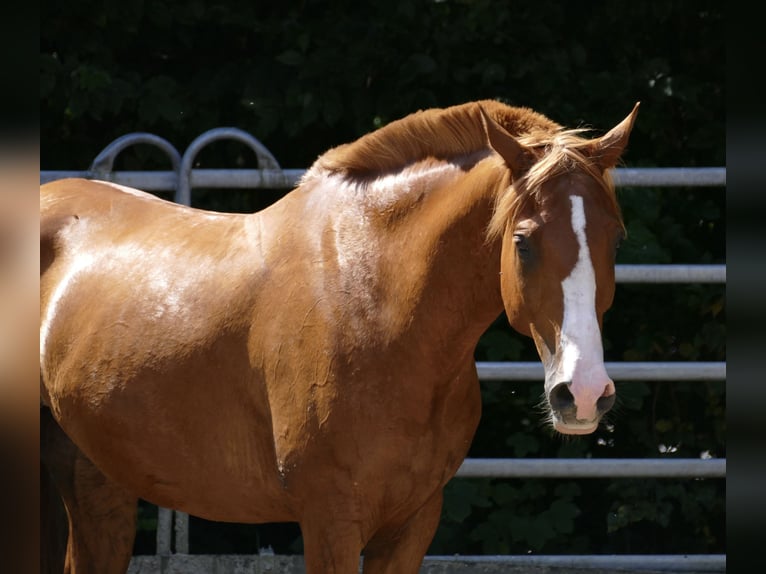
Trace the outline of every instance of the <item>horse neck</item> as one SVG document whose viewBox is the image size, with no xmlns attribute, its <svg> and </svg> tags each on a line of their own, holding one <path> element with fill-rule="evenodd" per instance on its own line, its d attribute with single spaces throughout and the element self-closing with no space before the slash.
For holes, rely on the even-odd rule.
<svg viewBox="0 0 766 574">
<path fill-rule="evenodd" d="M 379 234 L 387 239 L 379 243 L 385 247 L 381 264 L 390 274 L 389 287 L 393 300 L 407 302 L 401 312 L 410 314 L 413 329 L 426 329 L 431 338 L 436 332 L 446 345 L 464 345 L 471 353 L 480 336 L 502 311 L 499 276 L 500 266 L 500 241 L 487 242 L 486 229 L 494 208 L 496 193 L 510 182 L 503 181 L 507 170 L 497 168 L 494 158 L 483 155 L 466 164 L 430 164 L 411 174 L 395 176 L 389 181 L 372 182 L 367 191 L 398 198 L 387 205 L 380 203 L 369 218 Z M 391 189 L 376 189 L 391 184 Z"/>
</svg>

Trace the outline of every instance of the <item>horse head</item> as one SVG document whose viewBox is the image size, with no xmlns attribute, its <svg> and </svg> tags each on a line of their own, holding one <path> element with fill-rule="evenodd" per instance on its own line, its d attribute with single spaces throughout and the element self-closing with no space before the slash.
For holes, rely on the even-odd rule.
<svg viewBox="0 0 766 574">
<path fill-rule="evenodd" d="M 544 139 L 534 135 L 515 137 L 487 115 L 483 115 L 489 144 L 502 158 L 510 173 L 510 185 L 507 193 L 499 197 L 490 232 L 501 239 L 501 292 L 507 317 L 514 330 L 532 337 L 545 369 L 545 401 L 554 429 L 565 434 L 588 434 L 595 430 L 601 418 L 615 403 L 615 387 L 604 366 L 601 333 L 603 315 L 611 306 L 615 290 L 614 267 L 617 247 L 625 232 L 609 172 L 617 163 L 626 146 L 638 108 L 637 103 L 632 112 L 620 123 L 602 137 L 589 140 L 578 135 L 581 130 L 561 131 Z"/>
</svg>

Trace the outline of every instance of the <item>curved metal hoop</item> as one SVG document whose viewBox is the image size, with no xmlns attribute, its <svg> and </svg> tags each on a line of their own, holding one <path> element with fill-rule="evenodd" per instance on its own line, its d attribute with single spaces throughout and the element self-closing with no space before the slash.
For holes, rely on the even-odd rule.
<svg viewBox="0 0 766 574">
<path fill-rule="evenodd" d="M 203 133 L 193 140 L 183 155 L 181 162 L 178 185 L 174 201 L 184 205 L 191 205 L 191 174 L 193 161 L 201 149 L 212 142 L 227 139 L 239 141 L 249 146 L 255 153 L 259 168 L 265 170 L 282 170 L 278 162 L 265 146 L 253 136 L 247 132 L 238 128 L 228 127 L 214 128 Z"/>
<path fill-rule="evenodd" d="M 178 173 L 181 165 L 181 155 L 175 147 L 162 137 L 150 133 L 142 132 L 134 132 L 122 136 L 116 139 L 106 146 L 96 157 L 91 164 L 89 170 L 92 175 L 99 178 L 108 179 L 110 174 L 113 170 L 114 161 L 121 152 L 132 145 L 141 144 L 149 144 L 159 148 L 170 158 L 173 172 Z"/>
</svg>

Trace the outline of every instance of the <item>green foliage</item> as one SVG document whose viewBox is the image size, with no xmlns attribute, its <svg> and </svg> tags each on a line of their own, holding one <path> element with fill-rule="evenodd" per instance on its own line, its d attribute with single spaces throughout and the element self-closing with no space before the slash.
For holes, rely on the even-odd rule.
<svg viewBox="0 0 766 574">
<path fill-rule="evenodd" d="M 225 125 L 243 128 L 262 140 L 284 167 L 306 167 L 325 149 L 348 141 L 419 108 L 441 106 L 487 97 L 534 108 L 565 125 L 608 129 L 627 114 L 636 100 L 642 103 L 625 161 L 630 166 L 725 166 L 724 50 L 723 13 L 719 3 L 670 1 L 645 3 L 495 2 L 488 0 L 394 0 L 384 3 L 306 1 L 258 3 L 240 0 L 75 1 L 42 5 L 40 69 L 41 169 L 85 169 L 107 143 L 129 131 L 152 131 L 183 149 L 204 130 Z M 722 552 L 724 548 L 724 484 L 722 480 L 454 479 L 447 487 L 442 521 L 430 553 L 538 553 Z M 609 421 L 591 436 L 565 441 L 549 432 L 539 408 L 541 383 L 483 382 L 484 415 L 469 455 L 487 457 L 725 457 L 725 387 L 724 383 L 618 381 L 619 401 Z M 637 361 L 721 361 L 726 359 L 725 287 L 718 285 L 618 285 L 613 309 L 604 317 L 605 359 Z M 620 189 L 619 194 L 628 233 L 617 260 L 621 263 L 725 263 L 725 196 L 721 189 Z M 235 528 L 192 519 L 193 551 L 257 552 L 258 546 L 272 545 L 277 552 L 301 551 L 297 532 L 277 525 Z M 512 332 L 502 316 L 481 340 L 475 358 L 489 361 L 538 360 L 532 342 Z M 256 210 L 280 196 L 282 192 L 233 193 L 194 191 L 197 205 L 236 211 Z M 221 143 L 199 155 L 199 166 L 251 166 L 252 154 L 240 146 Z M 167 159 L 141 146 L 120 156 L 119 169 L 164 168 Z M 146 513 L 139 521 L 140 534 L 150 532 L 156 519 Z"/>
<path fill-rule="evenodd" d="M 469 541 L 471 553 L 500 554 L 536 552 L 543 550 L 559 537 L 566 538 L 573 534 L 575 527 L 575 520 L 582 512 L 575 500 L 580 494 L 580 487 L 571 481 L 557 486 L 550 482 L 477 479 L 454 479 L 445 490 L 445 505 L 441 526 L 431 548 L 432 553 L 448 554 L 455 545 Z"/>
</svg>

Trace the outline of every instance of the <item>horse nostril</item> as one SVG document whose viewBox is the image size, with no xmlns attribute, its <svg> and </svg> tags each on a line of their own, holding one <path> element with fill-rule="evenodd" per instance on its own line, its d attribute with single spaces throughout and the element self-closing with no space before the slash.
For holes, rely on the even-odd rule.
<svg viewBox="0 0 766 574">
<path fill-rule="evenodd" d="M 600 414 L 602 414 L 610 410 L 614 406 L 616 399 L 616 393 L 612 393 L 612 394 L 608 396 L 604 396 L 600 397 L 597 401 L 597 409 Z"/>
<path fill-rule="evenodd" d="M 566 382 L 562 382 L 553 387 L 549 394 L 549 400 L 551 407 L 554 411 L 561 411 L 574 406 L 574 397 L 570 391 L 569 387 L 571 383 Z"/>
</svg>

